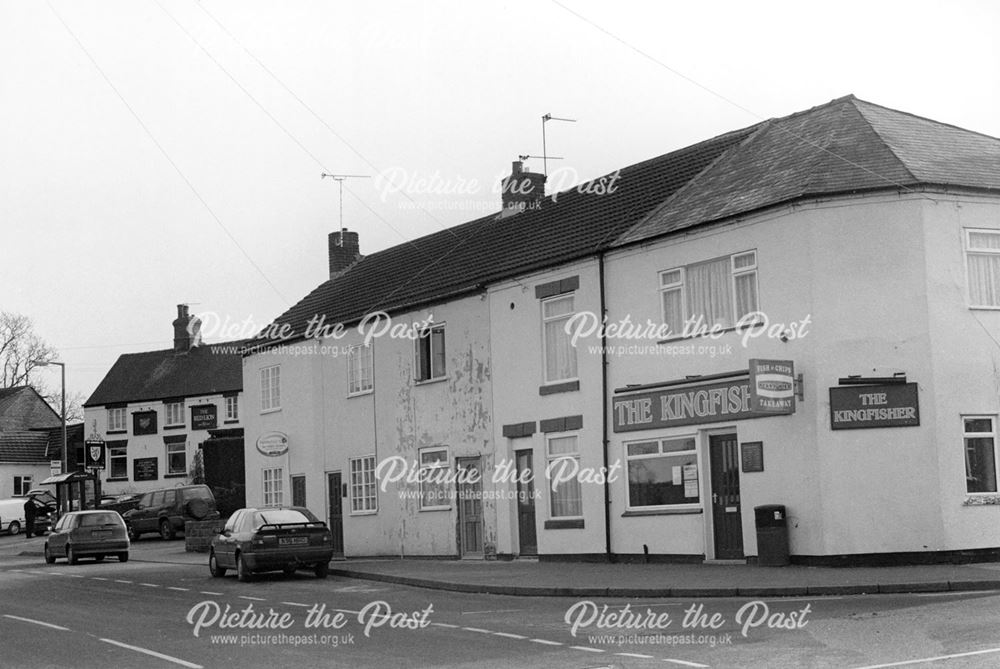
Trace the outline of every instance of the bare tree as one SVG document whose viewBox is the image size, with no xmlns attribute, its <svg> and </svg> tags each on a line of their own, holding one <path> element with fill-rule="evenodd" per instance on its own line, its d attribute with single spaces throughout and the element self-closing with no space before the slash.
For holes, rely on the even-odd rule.
<svg viewBox="0 0 1000 669">
<path fill-rule="evenodd" d="M 31 319 L 25 316 L 8 312 L 0 312 L 0 389 L 22 385 L 31 385 L 42 394 L 41 390 L 31 382 L 31 372 L 41 362 L 47 362 L 55 359 L 57 352 L 35 333 Z"/>
</svg>

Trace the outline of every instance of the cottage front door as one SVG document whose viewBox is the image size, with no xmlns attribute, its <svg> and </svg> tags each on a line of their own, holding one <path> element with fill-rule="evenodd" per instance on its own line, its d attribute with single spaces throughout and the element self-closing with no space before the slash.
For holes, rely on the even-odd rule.
<svg viewBox="0 0 1000 669">
<path fill-rule="evenodd" d="M 709 436 L 709 455 L 711 471 L 711 490 L 715 559 L 744 559 L 741 511 L 739 468 L 739 456 L 737 438 L 735 434 Z"/>
</svg>

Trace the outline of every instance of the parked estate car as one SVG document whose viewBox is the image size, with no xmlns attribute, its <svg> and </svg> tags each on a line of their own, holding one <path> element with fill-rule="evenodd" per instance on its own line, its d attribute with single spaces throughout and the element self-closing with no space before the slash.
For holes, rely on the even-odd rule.
<svg viewBox="0 0 1000 669">
<path fill-rule="evenodd" d="M 281 507 L 277 508 L 246 508 L 236 511 L 228 520 L 221 534 L 212 539 L 208 565 L 212 576 L 221 577 L 231 568 L 236 570 L 238 579 L 245 582 L 251 580 L 254 573 L 280 570 L 289 576 L 300 568 L 310 567 L 318 578 L 326 578 L 333 553 L 332 536 L 327 526 L 304 507 Z"/>
<path fill-rule="evenodd" d="M 212 520 L 219 517 L 214 496 L 210 488 L 205 485 L 188 485 L 142 493 L 136 506 L 123 514 L 132 542 L 145 533 L 158 532 L 164 540 L 172 539 L 177 531 L 182 531 L 187 520 Z"/>
<path fill-rule="evenodd" d="M 54 526 L 44 545 L 44 556 L 46 563 L 52 564 L 60 557 L 65 557 L 70 564 L 77 564 L 79 557 L 91 556 L 100 562 L 107 555 L 115 555 L 121 563 L 128 561 L 130 545 L 125 524 L 120 514 L 114 511 L 74 511 L 65 513 Z"/>
</svg>

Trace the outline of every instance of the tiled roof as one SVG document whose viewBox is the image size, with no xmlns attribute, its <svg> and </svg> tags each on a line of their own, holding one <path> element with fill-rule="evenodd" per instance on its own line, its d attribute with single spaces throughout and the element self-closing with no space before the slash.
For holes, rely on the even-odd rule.
<svg viewBox="0 0 1000 669">
<path fill-rule="evenodd" d="M 883 107 L 848 96 L 809 110 L 760 124 L 753 134 L 673 195 L 649 217 L 621 236 L 616 244 L 627 244 L 803 198 L 880 189 L 898 189 L 929 185 L 1000 191 L 1000 140 Z"/>
<path fill-rule="evenodd" d="M 574 189 L 542 199 L 540 207 L 502 218 L 492 215 L 369 255 L 334 280 L 326 281 L 274 321 L 278 324 L 291 324 L 294 338 L 301 336 L 310 318 L 325 314 L 327 324 L 355 322 L 371 311 L 383 310 L 391 313 L 481 289 L 485 284 L 584 257 L 604 249 L 620 234 L 645 217 L 651 210 L 750 133 L 741 129 L 620 170 L 612 193 L 587 193 Z"/>
<path fill-rule="evenodd" d="M 19 430 L 13 431 L 0 432 L 0 463 L 7 464 L 15 463 L 26 464 L 33 464 L 48 463 L 49 459 L 46 452 L 48 440 L 48 435 L 46 431 L 36 431 Z"/>
<path fill-rule="evenodd" d="M 237 391 L 242 390 L 242 359 L 240 353 L 232 353 L 242 341 L 228 344 L 206 344 L 194 347 L 185 353 L 177 353 L 172 349 L 121 355 L 84 405 L 86 407 L 128 402 L 150 401 Z"/>
<path fill-rule="evenodd" d="M 15 430 L 24 430 L 36 428 L 43 428 L 61 425 L 61 418 L 31 386 L 18 386 L 0 390 L 0 431 Z"/>
<path fill-rule="evenodd" d="M 62 426 L 47 430 L 46 457 L 49 460 L 57 460 L 61 459 L 62 453 Z M 67 424 L 67 443 L 69 447 L 69 452 L 72 453 L 76 444 L 85 442 L 84 433 L 84 423 Z"/>
</svg>

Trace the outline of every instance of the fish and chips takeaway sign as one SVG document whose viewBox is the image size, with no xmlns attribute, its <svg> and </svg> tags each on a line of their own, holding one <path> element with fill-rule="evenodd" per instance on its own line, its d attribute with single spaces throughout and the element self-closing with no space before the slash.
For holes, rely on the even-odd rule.
<svg viewBox="0 0 1000 669">
<path fill-rule="evenodd" d="M 618 397 L 613 400 L 613 432 L 623 432 L 754 418 L 795 413 L 794 366 L 791 361 L 780 361 L 751 359 L 748 378 L 741 378 L 711 383 L 678 386 Z"/>
</svg>

